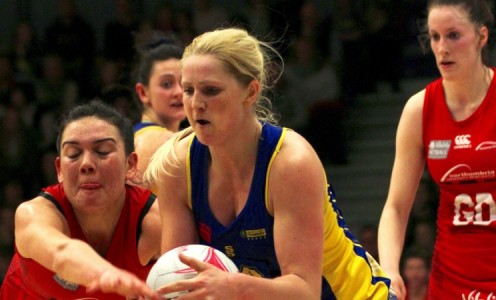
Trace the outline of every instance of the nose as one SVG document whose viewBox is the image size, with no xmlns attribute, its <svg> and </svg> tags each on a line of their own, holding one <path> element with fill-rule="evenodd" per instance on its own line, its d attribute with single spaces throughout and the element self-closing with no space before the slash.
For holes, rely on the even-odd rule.
<svg viewBox="0 0 496 300">
<path fill-rule="evenodd" d="M 196 110 L 205 110 L 206 108 L 206 102 L 201 99 L 201 97 L 199 97 L 196 93 L 190 98 L 192 98 L 191 103 L 192 101 L 192 108 Z"/>
<path fill-rule="evenodd" d="M 178 98 L 182 98 L 183 90 L 181 85 L 180 84 L 176 84 L 174 89 L 173 91 L 174 95 L 178 97 Z"/>
<path fill-rule="evenodd" d="M 80 172 L 84 174 L 90 174 L 95 172 L 96 168 L 95 164 L 92 157 L 91 153 L 85 153 L 82 157 L 82 161 L 80 167 Z"/>
<path fill-rule="evenodd" d="M 437 53 L 440 54 L 445 54 L 449 52 L 448 49 L 449 49 L 448 46 L 446 39 L 443 37 L 441 37 L 437 43 Z"/>
</svg>

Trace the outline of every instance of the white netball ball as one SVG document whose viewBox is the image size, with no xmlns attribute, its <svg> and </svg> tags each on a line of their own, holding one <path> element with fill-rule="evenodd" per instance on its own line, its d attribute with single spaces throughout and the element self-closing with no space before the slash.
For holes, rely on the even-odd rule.
<svg viewBox="0 0 496 300">
<path fill-rule="evenodd" d="M 183 280 L 192 278 L 196 276 L 198 272 L 181 262 L 178 256 L 179 252 L 186 255 L 211 264 L 226 272 L 234 273 L 238 272 L 238 269 L 231 259 L 226 256 L 225 254 L 218 250 L 208 246 L 199 244 L 191 244 L 189 245 L 181 246 L 164 253 L 157 261 L 151 269 L 146 280 L 147 285 L 154 290 L 156 290 L 162 286 L 179 280 Z M 181 291 L 164 295 L 165 299 L 173 299 L 179 296 L 179 295 L 187 293 L 187 291 Z"/>
</svg>

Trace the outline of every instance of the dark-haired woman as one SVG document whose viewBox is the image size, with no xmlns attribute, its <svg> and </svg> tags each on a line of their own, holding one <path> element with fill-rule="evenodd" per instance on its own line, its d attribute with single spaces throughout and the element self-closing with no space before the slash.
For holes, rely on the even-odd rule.
<svg viewBox="0 0 496 300">
<path fill-rule="evenodd" d="M 135 71 L 136 75 L 135 89 L 140 101 L 142 112 L 141 122 L 135 124 L 135 143 L 136 151 L 139 157 L 138 166 L 138 176 L 144 172 L 151 157 L 157 149 L 161 145 L 175 132 L 179 130 L 181 122 L 185 119 L 182 96 L 180 61 L 183 50 L 173 38 L 154 32 L 149 40 L 145 45 L 139 46 L 139 61 Z"/>
<path fill-rule="evenodd" d="M 156 295 L 144 282 L 151 267 L 160 254 L 161 226 L 157 202 L 149 190 L 125 184 L 136 175 L 137 156 L 134 150 L 133 131 L 132 124 L 116 111 L 100 102 L 96 101 L 73 108 L 61 123 L 57 142 L 58 156 L 55 163 L 59 183 L 43 189 L 38 196 L 19 205 L 15 215 L 15 253 L 0 290 L 0 299 L 119 299 L 145 297 L 156 299 Z"/>
<path fill-rule="evenodd" d="M 379 254 L 381 265 L 392 279 L 392 286 L 401 300 L 405 298 L 405 287 L 399 271 L 399 262 L 404 243 L 405 231 L 417 188 L 426 163 L 431 176 L 436 182 L 440 190 L 440 201 L 437 218 L 437 234 L 431 266 L 429 286 L 429 299 L 496 299 L 496 106 L 496 83 L 494 77 L 494 68 L 488 66 L 483 57 L 488 48 L 488 41 L 494 18 L 488 3 L 483 0 L 430 0 L 427 7 L 427 22 L 426 31 L 441 77 L 410 98 L 406 104 L 399 122 L 396 140 L 396 154 L 387 201 L 383 211 L 379 228 Z"/>
</svg>

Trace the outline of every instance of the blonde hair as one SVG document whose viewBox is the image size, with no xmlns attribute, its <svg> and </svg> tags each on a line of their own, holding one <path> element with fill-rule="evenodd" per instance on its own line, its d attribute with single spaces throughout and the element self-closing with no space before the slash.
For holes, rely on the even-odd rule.
<svg viewBox="0 0 496 300">
<path fill-rule="evenodd" d="M 242 84 L 246 86 L 253 80 L 257 80 L 260 83 L 261 91 L 256 102 L 255 113 L 260 120 L 277 125 L 277 121 L 273 112 L 271 100 L 266 96 L 273 82 L 277 81 L 282 73 L 283 63 L 283 59 L 276 49 L 267 43 L 260 41 L 255 37 L 249 34 L 246 30 L 238 28 L 224 28 L 204 33 L 194 39 L 190 45 L 186 47 L 183 56 L 183 60 L 188 57 L 194 55 L 209 55 L 214 57 L 219 60 L 232 75 Z M 271 54 L 275 55 L 281 63 L 280 74 L 272 75 L 274 68 Z"/>
<path fill-rule="evenodd" d="M 271 82 L 277 80 L 282 75 L 283 59 L 276 49 L 264 42 L 260 41 L 243 29 L 233 28 L 226 28 L 207 32 L 195 38 L 190 45 L 186 47 L 182 57 L 183 60 L 191 55 L 210 55 L 219 60 L 238 82 L 247 87 L 252 80 L 256 80 L 260 83 L 261 91 L 256 102 L 255 113 L 258 119 L 264 122 L 278 124 L 275 115 L 271 110 L 272 105 L 270 100 L 266 95 Z M 144 179 L 154 191 L 160 182 L 160 174 L 174 175 L 170 168 L 179 168 L 178 159 L 174 149 L 179 141 L 193 134 L 192 128 L 188 127 L 176 133 L 154 153 L 144 174 Z M 274 53 L 281 63 L 280 73 L 276 76 L 270 73 L 273 69 L 270 53 Z"/>
<path fill-rule="evenodd" d="M 179 168 L 178 163 L 178 159 L 175 151 L 173 150 L 179 141 L 193 134 L 194 132 L 191 127 L 188 127 L 176 133 L 170 138 L 161 146 L 158 148 L 151 158 L 146 170 L 143 175 L 144 181 L 152 190 L 157 191 L 157 185 L 160 184 L 160 178 L 162 173 L 169 175 L 173 174 L 169 168 Z"/>
</svg>

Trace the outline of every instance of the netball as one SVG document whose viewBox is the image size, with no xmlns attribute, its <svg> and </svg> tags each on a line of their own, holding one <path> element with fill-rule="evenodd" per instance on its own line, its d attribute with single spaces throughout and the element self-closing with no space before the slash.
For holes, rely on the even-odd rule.
<svg viewBox="0 0 496 300">
<path fill-rule="evenodd" d="M 198 272 L 181 262 L 178 255 L 182 253 L 186 255 L 211 264 L 224 271 L 232 273 L 238 272 L 238 269 L 234 263 L 222 252 L 209 246 L 198 244 L 191 244 L 189 245 L 181 246 L 173 249 L 163 254 L 157 261 L 150 271 L 147 278 L 146 282 L 148 286 L 155 290 L 164 285 L 180 280 L 190 279 L 196 276 Z M 183 291 L 163 295 L 167 299 L 173 299 L 182 294 L 187 293 L 187 291 Z"/>
</svg>

